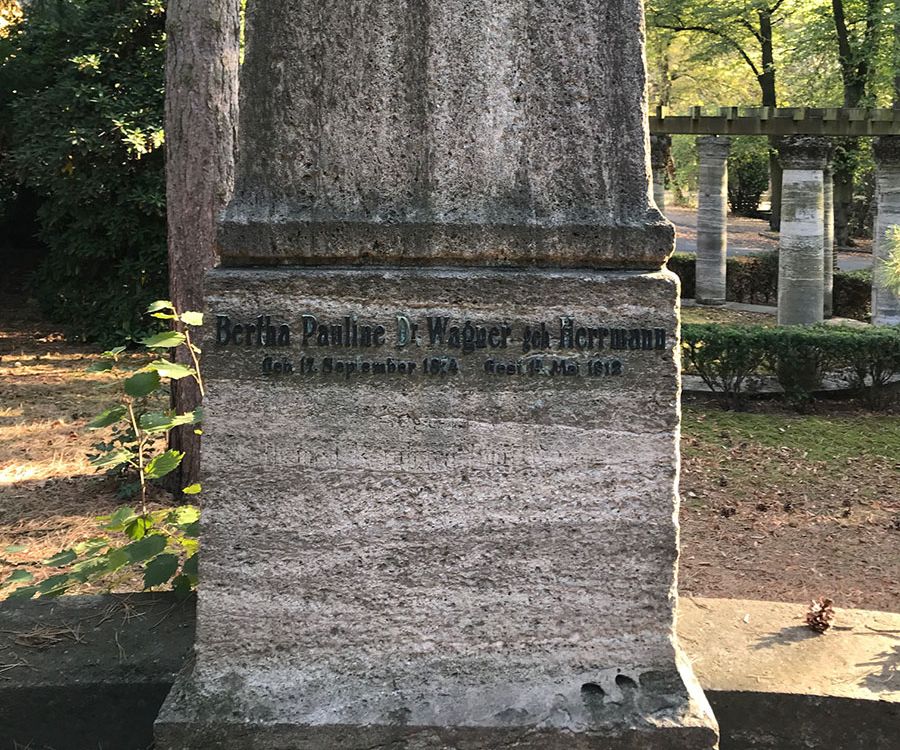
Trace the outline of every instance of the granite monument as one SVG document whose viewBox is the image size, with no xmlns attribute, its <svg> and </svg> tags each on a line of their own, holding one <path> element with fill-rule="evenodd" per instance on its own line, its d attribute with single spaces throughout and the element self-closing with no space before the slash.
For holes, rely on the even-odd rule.
<svg viewBox="0 0 900 750">
<path fill-rule="evenodd" d="M 294 749 L 587 748 L 708 750 L 717 747 L 716 723 L 673 634 L 678 546 L 679 331 L 677 278 L 661 268 L 673 245 L 673 231 L 651 202 L 641 0 L 611 2 L 274 0 L 249 6 L 236 192 L 221 222 L 222 266 L 207 277 L 205 470 L 196 661 L 175 687 L 157 722 L 157 747 Z"/>
</svg>

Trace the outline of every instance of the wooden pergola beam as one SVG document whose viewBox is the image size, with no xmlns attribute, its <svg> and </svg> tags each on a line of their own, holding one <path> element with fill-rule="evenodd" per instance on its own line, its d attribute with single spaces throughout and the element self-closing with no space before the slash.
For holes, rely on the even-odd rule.
<svg viewBox="0 0 900 750">
<path fill-rule="evenodd" d="M 649 119 L 651 134 L 740 135 L 775 135 L 868 136 L 900 135 L 900 111 L 886 108 L 823 108 L 801 107 L 778 108 L 766 107 L 705 107 L 695 106 L 685 115 L 670 115 L 667 108 L 658 106 Z"/>
</svg>

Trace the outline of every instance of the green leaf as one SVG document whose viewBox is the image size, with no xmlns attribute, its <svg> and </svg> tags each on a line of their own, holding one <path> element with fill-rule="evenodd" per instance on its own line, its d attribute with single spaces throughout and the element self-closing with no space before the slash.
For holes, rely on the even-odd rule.
<svg viewBox="0 0 900 750">
<path fill-rule="evenodd" d="M 33 575 L 26 570 L 18 569 L 13 572 L 0 586 L 1 587 L 5 587 L 17 583 L 27 583 L 33 581 Z"/>
<path fill-rule="evenodd" d="M 190 576 L 197 577 L 198 575 L 198 564 L 199 560 L 198 555 L 195 554 L 188 558 L 184 563 L 182 569 L 183 574 Z"/>
<path fill-rule="evenodd" d="M 155 371 L 162 377 L 167 377 L 176 380 L 189 376 L 195 375 L 196 371 L 192 368 L 179 363 L 167 360 L 155 360 L 146 366 Z"/>
<path fill-rule="evenodd" d="M 106 570 L 111 573 L 123 567 L 129 563 L 128 553 L 125 551 L 125 547 L 112 549 L 105 557 L 106 559 Z"/>
<path fill-rule="evenodd" d="M 107 359 L 95 362 L 86 368 L 86 372 L 102 372 L 111 370 L 115 364 L 115 362 L 111 360 Z"/>
<path fill-rule="evenodd" d="M 13 554 L 27 551 L 28 548 L 27 545 L 10 545 L 4 548 L 5 553 Z"/>
<path fill-rule="evenodd" d="M 126 346 L 122 345 L 123 346 L 118 346 L 104 352 L 100 355 L 106 358 L 115 358 L 126 350 Z"/>
<path fill-rule="evenodd" d="M 156 300 L 148 306 L 145 312 L 148 313 L 152 313 L 165 310 L 169 310 L 174 312 L 175 308 L 171 301 L 167 300 Z"/>
<path fill-rule="evenodd" d="M 145 471 L 145 476 L 149 479 L 158 479 L 168 474 L 177 468 L 181 462 L 184 456 L 183 452 L 169 450 L 155 457 L 147 464 Z"/>
<path fill-rule="evenodd" d="M 151 314 L 151 317 L 158 318 L 156 319 L 161 319 L 176 320 L 178 316 L 174 315 L 176 314 L 161 312 L 156 312 Z"/>
<path fill-rule="evenodd" d="M 140 398 L 148 395 L 158 388 L 160 384 L 160 375 L 155 371 L 151 370 L 138 372 L 124 381 L 124 387 L 126 394 L 135 398 Z"/>
<path fill-rule="evenodd" d="M 106 556 L 102 556 L 84 560 L 72 567 L 71 572 L 72 577 L 78 581 L 84 583 L 93 578 L 98 578 L 108 574 L 109 572 Z"/>
<path fill-rule="evenodd" d="M 178 526 L 184 526 L 196 522 L 200 516 L 200 511 L 196 506 L 188 505 L 183 505 L 175 508 L 169 512 L 166 518 L 166 522 Z"/>
<path fill-rule="evenodd" d="M 124 529 L 126 525 L 130 523 L 137 515 L 133 508 L 124 506 L 117 509 L 108 519 L 105 529 L 112 531 L 120 531 Z"/>
<path fill-rule="evenodd" d="M 177 542 L 186 555 L 188 557 L 189 557 L 197 553 L 199 549 L 199 539 L 193 538 L 181 535 L 183 536 L 174 536 L 173 540 Z"/>
<path fill-rule="evenodd" d="M 63 573 L 49 577 L 37 585 L 37 590 L 41 595 L 50 596 L 62 594 L 65 590 L 71 586 L 74 581 L 69 573 Z"/>
<path fill-rule="evenodd" d="M 203 313 L 192 311 L 186 311 L 179 316 L 180 320 L 187 325 L 194 326 L 203 326 Z"/>
<path fill-rule="evenodd" d="M 69 550 L 62 551 L 43 561 L 43 564 L 49 567 L 61 567 L 67 565 L 76 559 L 77 556 L 73 549 L 67 549 Z"/>
<path fill-rule="evenodd" d="M 167 542 L 166 537 L 160 534 L 151 534 L 137 541 L 132 542 L 121 549 L 124 553 L 129 563 L 136 563 L 143 562 L 152 558 L 159 554 L 165 549 Z"/>
<path fill-rule="evenodd" d="M 190 593 L 195 583 L 189 576 L 184 575 L 180 575 L 172 580 L 172 586 L 177 598 L 182 599 L 186 598 Z"/>
<path fill-rule="evenodd" d="M 105 537 L 95 537 L 75 545 L 74 550 L 77 554 L 86 557 L 93 557 L 100 551 L 109 546 L 110 540 Z"/>
<path fill-rule="evenodd" d="M 26 586 L 18 588 L 9 594 L 8 599 L 31 599 L 38 590 L 37 586 L 31 585 L 33 586 Z"/>
<path fill-rule="evenodd" d="M 177 570 L 179 562 L 179 556 L 169 553 L 159 555 L 149 562 L 145 569 L 144 580 L 144 589 L 163 584 L 171 578 Z"/>
<path fill-rule="evenodd" d="M 134 458 L 134 454 L 127 450 L 120 448 L 92 460 L 91 465 L 97 468 L 113 468 L 129 461 Z"/>
<path fill-rule="evenodd" d="M 182 493 L 186 495 L 193 495 L 201 493 L 201 483 L 195 483 L 183 488 Z"/>
<path fill-rule="evenodd" d="M 126 413 L 126 408 L 120 405 L 108 409 L 96 417 L 86 425 L 88 429 L 100 429 L 108 426 L 120 420 Z"/>
<path fill-rule="evenodd" d="M 161 413 L 146 413 L 142 415 L 139 420 L 139 424 L 142 429 L 149 433 L 166 431 L 180 425 L 190 424 L 194 424 L 199 421 L 201 414 L 197 412 L 190 412 L 180 415 L 172 416 Z"/>
<path fill-rule="evenodd" d="M 143 516 L 138 516 L 125 527 L 124 532 L 131 540 L 138 540 L 144 538 L 153 527 L 153 521 Z"/>
<path fill-rule="evenodd" d="M 172 348 L 180 345 L 185 342 L 185 335 L 177 331 L 165 331 L 143 339 L 142 338 L 141 343 L 148 348 Z"/>
<path fill-rule="evenodd" d="M 199 522 L 193 522 L 182 527 L 182 531 L 186 537 L 195 539 L 199 537 Z"/>
</svg>

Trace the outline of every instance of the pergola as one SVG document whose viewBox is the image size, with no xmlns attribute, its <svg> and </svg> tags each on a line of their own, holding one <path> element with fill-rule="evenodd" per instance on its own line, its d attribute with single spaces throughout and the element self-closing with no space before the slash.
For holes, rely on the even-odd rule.
<svg viewBox="0 0 900 750">
<path fill-rule="evenodd" d="M 723 304 L 725 300 L 728 135 L 783 136 L 778 148 L 782 171 L 778 322 L 782 324 L 816 323 L 831 315 L 833 262 L 833 195 L 829 137 L 875 137 L 877 207 L 873 261 L 876 265 L 891 254 L 890 228 L 900 225 L 900 136 L 900 110 L 876 108 L 691 107 L 687 114 L 671 115 L 665 107 L 657 107 L 649 119 L 652 144 L 651 155 L 655 199 L 660 209 L 664 210 L 664 182 L 669 136 L 676 134 L 698 135 L 699 173 L 696 284 L 696 298 L 700 304 Z M 875 324 L 900 324 L 900 298 L 880 284 L 877 273 L 873 282 L 872 316 Z"/>
</svg>

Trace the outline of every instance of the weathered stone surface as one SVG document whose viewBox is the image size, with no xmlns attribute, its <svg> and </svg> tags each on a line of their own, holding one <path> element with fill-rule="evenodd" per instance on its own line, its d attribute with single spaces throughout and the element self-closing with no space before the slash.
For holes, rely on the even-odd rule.
<svg viewBox="0 0 900 750">
<path fill-rule="evenodd" d="M 730 147 L 730 138 L 713 136 L 703 136 L 696 139 L 699 159 L 698 207 L 697 220 L 696 296 L 697 304 L 718 305 L 724 304 L 726 299 L 727 210 L 727 159 Z"/>
<path fill-rule="evenodd" d="M 894 251 L 896 242 L 892 233 L 900 226 L 900 137 L 882 137 L 874 140 L 874 149 L 876 160 L 876 216 L 873 253 L 876 270 L 880 264 L 889 259 Z M 876 272 L 873 278 L 872 299 L 872 322 L 878 325 L 893 325 L 900 324 L 900 296 L 894 291 L 886 286 L 880 274 Z"/>
<path fill-rule="evenodd" d="M 626 268 L 658 269 L 673 248 L 673 230 L 650 202 L 642 6 L 637 0 L 603 2 L 451 0 L 429 4 L 408 0 L 357 2 L 271 0 L 248 8 L 246 60 L 242 68 L 240 142 L 236 189 L 221 228 L 222 257 L 229 264 L 432 264 Z"/>
<path fill-rule="evenodd" d="M 779 244 L 778 325 L 814 324 L 822 322 L 824 315 L 824 245 L 825 241 L 824 222 L 825 217 L 823 175 L 829 151 L 829 145 L 826 139 L 807 136 L 791 136 L 783 139 L 779 145 L 779 155 L 783 166 L 782 179 L 781 223 Z"/>
<path fill-rule="evenodd" d="M 665 135 L 650 135 L 650 146 L 653 193 L 654 202 L 661 213 L 665 213 L 665 185 L 666 169 L 670 158 L 671 142 L 671 136 Z"/>
<path fill-rule="evenodd" d="M 831 318 L 833 314 L 834 240 L 834 212 L 833 169 L 830 159 L 823 170 L 823 261 L 823 313 L 825 318 Z"/>
<path fill-rule="evenodd" d="M 224 739 L 240 724 L 266 729 L 255 747 L 481 747 L 517 743 L 522 747 L 712 748 L 716 741 L 714 725 L 673 640 L 677 543 L 676 500 L 678 428 L 677 283 L 671 274 L 511 271 L 297 269 L 262 271 L 219 270 L 208 276 L 208 316 L 204 344 L 207 379 L 202 577 L 198 611 L 197 664 L 191 678 L 172 696 L 161 719 L 162 748 L 188 747 L 185 731 L 208 738 L 217 725 Z M 459 346 L 449 333 L 442 345 L 430 341 L 428 318 L 461 328 Z M 400 346 L 398 315 L 418 326 L 417 339 Z M 356 345 L 346 345 L 346 316 L 356 317 Z M 361 346 L 366 325 L 379 345 Z M 184 705 L 199 711 L 187 731 Z M 571 342 L 562 319 L 573 319 Z"/>
</svg>

